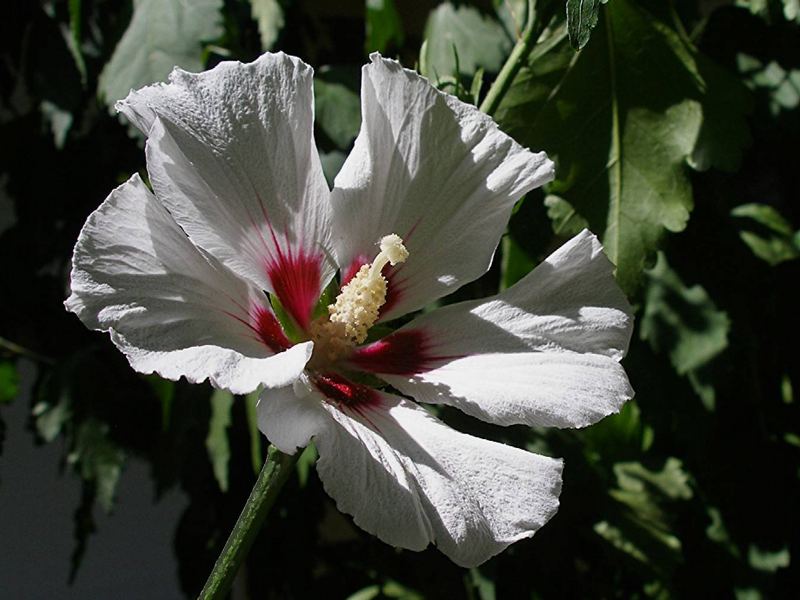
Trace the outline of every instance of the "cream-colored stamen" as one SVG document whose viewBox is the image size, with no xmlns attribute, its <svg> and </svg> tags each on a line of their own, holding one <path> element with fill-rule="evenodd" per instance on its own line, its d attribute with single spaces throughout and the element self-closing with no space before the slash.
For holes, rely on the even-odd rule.
<svg viewBox="0 0 800 600">
<path fill-rule="evenodd" d="M 321 317 L 311 324 L 311 336 L 315 343 L 314 357 L 311 362 L 332 362 L 348 353 L 356 345 L 362 343 L 367 339 L 368 331 L 378 319 L 380 307 L 385 304 L 388 284 L 381 272 L 387 263 L 393 266 L 405 261 L 409 254 L 400 237 L 394 233 L 381 238 L 380 251 L 371 265 L 363 265 L 352 279 L 343 288 L 333 304 L 328 306 L 328 318 Z"/>
<path fill-rule="evenodd" d="M 381 250 L 371 265 L 363 265 L 356 275 L 342 289 L 334 304 L 328 307 L 331 322 L 344 324 L 346 337 L 356 344 L 361 343 L 366 339 L 369 328 L 377 321 L 380 307 L 386 302 L 387 281 L 380 273 L 387 263 L 394 265 L 404 262 L 409 255 L 399 235 L 391 234 L 382 238 L 380 242 Z"/>
</svg>

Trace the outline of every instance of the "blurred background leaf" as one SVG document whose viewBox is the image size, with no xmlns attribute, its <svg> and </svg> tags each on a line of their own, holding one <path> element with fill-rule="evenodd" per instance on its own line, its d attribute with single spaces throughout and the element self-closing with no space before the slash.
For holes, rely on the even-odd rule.
<svg viewBox="0 0 800 600">
<path fill-rule="evenodd" d="M 115 102 L 126 97 L 130 90 L 165 79 L 176 65 L 193 73 L 204 68 L 204 54 L 203 43 L 213 41 L 222 34 L 222 0 L 194 0 L 189 3 L 182 0 L 135 0 L 130 23 L 116 47 L 110 60 L 100 75 L 99 93 L 111 109 Z M 258 16 L 260 26 L 266 9 L 261 6 Z"/>
<path fill-rule="evenodd" d="M 250 0 L 251 4 L 252 17 L 257 21 L 262 50 L 266 51 L 270 50 L 274 46 L 285 23 L 284 19 L 283 10 L 278 0 Z"/>
</svg>

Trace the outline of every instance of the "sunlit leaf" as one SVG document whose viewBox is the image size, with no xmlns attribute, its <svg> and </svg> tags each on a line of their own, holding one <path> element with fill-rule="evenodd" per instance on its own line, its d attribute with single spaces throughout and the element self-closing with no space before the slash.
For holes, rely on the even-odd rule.
<svg viewBox="0 0 800 600">
<path fill-rule="evenodd" d="M 551 194 L 546 197 L 544 202 L 547 209 L 547 213 L 552 222 L 553 229 L 556 234 L 562 236 L 573 236 L 589 226 L 588 222 L 584 219 L 568 201 L 563 198 Z"/>
<path fill-rule="evenodd" d="M 39 394 L 49 399 L 37 402 L 34 406 L 32 412 L 37 433 L 46 442 L 51 442 L 57 438 L 72 417 L 72 404 L 68 389 L 56 389 L 52 378 L 43 384 L 43 388 L 53 387 L 53 394 Z M 58 398 L 54 403 L 51 398 Z"/>
<path fill-rule="evenodd" d="M 498 72 L 513 44 L 502 26 L 498 21 L 480 13 L 477 9 L 462 5 L 456 7 L 447 1 L 434 9 L 429 16 L 425 29 L 425 46 L 421 53 L 420 65 L 425 67 L 421 74 L 434 80 L 448 76 L 458 75 L 473 76 L 478 68 L 483 68 L 488 72 Z"/>
<path fill-rule="evenodd" d="M 783 4 L 783 10 L 784 16 L 787 20 L 791 21 L 795 21 L 800 23 L 800 0 L 782 0 Z"/>
<path fill-rule="evenodd" d="M 358 94 L 342 81 L 339 72 L 323 68 L 314 80 L 315 106 L 316 124 L 324 133 L 339 149 L 346 150 L 358 133 L 361 121 L 360 102 Z"/>
<path fill-rule="evenodd" d="M 284 25 L 284 19 L 283 10 L 278 0 L 250 0 L 252 18 L 257 21 L 260 37 L 262 50 L 267 51 L 271 49 L 275 43 Z"/>
<path fill-rule="evenodd" d="M 176 65 L 191 72 L 203 69 L 203 42 L 213 41 L 222 34 L 222 19 L 219 11 L 223 4 L 222 0 L 197 0 L 190 2 L 179 0 L 134 0 L 134 12 L 130 23 L 101 74 L 99 82 L 99 93 L 109 106 L 126 96 L 130 90 L 165 79 Z"/>
<path fill-rule="evenodd" d="M 689 477 L 683 470 L 681 461 L 675 458 L 669 458 L 665 463 L 661 471 L 651 471 L 638 462 L 619 463 L 613 467 L 617 478 L 617 484 L 622 492 L 635 494 L 648 493 L 655 493 L 668 499 L 675 500 L 691 498 L 693 494 L 689 482 Z"/>
<path fill-rule="evenodd" d="M 365 53 L 376 51 L 384 53 L 391 45 L 402 46 L 404 39 L 404 32 L 402 23 L 393 0 L 366 0 L 366 28 Z"/>
<path fill-rule="evenodd" d="M 90 482 L 95 486 L 98 502 L 106 512 L 110 512 L 113 505 L 114 495 L 126 457 L 124 451 L 109 439 L 109 429 L 108 425 L 94 419 L 89 419 L 81 423 L 77 431 L 72 449 L 67 458 L 68 464 L 72 465 L 84 480 Z"/>
<path fill-rule="evenodd" d="M 581 436 L 595 459 L 612 460 L 626 459 L 640 455 L 643 451 L 647 451 L 653 440 L 653 429 L 641 421 L 641 411 L 636 401 L 628 401 L 618 414 L 608 416 L 593 426 L 581 432 Z"/>
<path fill-rule="evenodd" d="M 480 105 L 481 90 L 483 86 L 484 70 L 480 67 L 474 75 L 470 86 L 469 93 L 471 103 L 476 106 Z"/>
<path fill-rule="evenodd" d="M 567 0 L 566 7 L 567 22 L 570 42 L 573 47 L 578 50 L 584 47 L 589 40 L 592 31 L 597 24 L 599 8 L 601 4 L 601 0 Z"/>
<path fill-rule="evenodd" d="M 500 20 L 511 38 L 515 39 L 519 38 L 525 25 L 527 14 L 528 0 L 493 0 L 495 10 Z"/>
<path fill-rule="evenodd" d="M 548 45 L 532 55 L 529 68 L 523 69 L 496 115 L 503 126 L 523 144 L 546 151 L 556 159 L 556 178 L 547 191 L 567 201 L 602 239 L 608 256 L 617 266 L 617 277 L 625 290 L 632 293 L 665 232 L 683 230 L 693 204 L 691 187 L 686 172 L 686 163 L 694 151 L 701 132 L 707 90 L 715 80 L 704 81 L 694 52 L 679 35 L 629 0 L 615 0 L 602 7 L 600 24 L 583 50 L 569 59 L 564 51 L 570 47 L 554 34 Z M 741 122 L 728 118 L 729 127 L 738 128 Z"/>
<path fill-rule="evenodd" d="M 745 80 L 752 89 L 768 93 L 770 113 L 778 116 L 781 112 L 795 110 L 800 104 L 800 69 L 794 68 L 785 68 L 775 60 L 765 63 L 754 57 L 741 52 L 737 57 L 739 71 L 745 76 Z"/>
<path fill-rule="evenodd" d="M 690 499 L 693 495 L 688 476 L 683 469 L 680 460 L 673 457 L 666 459 L 662 470 L 654 471 L 637 462 L 619 463 L 613 466 L 618 486 L 609 493 L 625 509 L 619 514 L 615 514 L 612 518 L 597 523 L 594 528 L 595 532 L 618 549 L 657 571 L 667 571 L 673 569 L 682 559 L 680 552 L 682 543 L 672 530 L 672 517 L 668 508 L 675 503 Z"/>
<path fill-rule="evenodd" d="M 748 561 L 752 567 L 761 571 L 773 573 L 779 569 L 788 567 L 790 563 L 790 550 L 785 546 L 777 550 L 773 550 L 761 549 L 754 545 L 750 545 L 748 553 Z"/>
<path fill-rule="evenodd" d="M 751 250 L 754 254 L 772 266 L 800 257 L 800 236 L 793 229 L 790 223 L 774 208 L 765 204 L 750 203 L 736 207 L 730 213 L 735 217 L 746 218 L 751 220 L 761 227 L 762 234 L 742 228 L 739 235 L 742 240 Z"/>
<path fill-rule="evenodd" d="M 228 490 L 229 481 L 228 474 L 228 467 L 230 456 L 230 447 L 228 437 L 228 429 L 231 423 L 231 412 L 234 400 L 233 395 L 229 392 L 222 390 L 215 390 L 210 398 L 211 410 L 208 432 L 205 443 L 214 474 L 220 489 L 224 492 Z"/>
<path fill-rule="evenodd" d="M 706 535 L 714 542 L 724 548 L 726 552 L 735 557 L 739 558 L 739 551 L 735 544 L 731 541 L 731 536 L 725 525 L 722 515 L 718 508 L 709 505 L 707 510 L 711 522 L 706 529 Z"/>
<path fill-rule="evenodd" d="M 393 580 L 389 580 L 382 584 L 376 584 L 368 586 L 349 596 L 346 600 L 367 600 L 380 599 L 415 600 L 423 600 L 424 596 L 402 584 Z"/>
<path fill-rule="evenodd" d="M 704 365 L 722 352 L 728 345 L 728 336 L 730 321 L 726 313 L 718 309 L 701 285 L 687 287 L 675 271 L 671 269 L 664 255 L 659 253 L 657 264 L 647 272 L 647 287 L 645 293 L 645 309 L 640 324 L 640 336 L 649 342 L 656 351 L 666 352 L 678 374 L 685 374 Z"/>
</svg>

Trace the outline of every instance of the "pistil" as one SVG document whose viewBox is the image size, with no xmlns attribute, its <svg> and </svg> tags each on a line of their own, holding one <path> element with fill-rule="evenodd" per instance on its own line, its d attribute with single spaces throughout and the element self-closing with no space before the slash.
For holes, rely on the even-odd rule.
<svg viewBox="0 0 800 600">
<path fill-rule="evenodd" d="M 394 233 L 381 238 L 380 251 L 371 265 L 363 265 L 354 277 L 343 288 L 333 304 L 328 306 L 328 316 L 316 320 L 311 327 L 311 336 L 315 343 L 315 352 L 311 363 L 332 362 L 351 352 L 354 347 L 367 339 L 368 331 L 378 319 L 380 307 L 385 303 L 388 283 L 381 273 L 382 269 L 388 264 L 394 265 L 404 262 L 409 254 L 400 237 Z"/>
</svg>

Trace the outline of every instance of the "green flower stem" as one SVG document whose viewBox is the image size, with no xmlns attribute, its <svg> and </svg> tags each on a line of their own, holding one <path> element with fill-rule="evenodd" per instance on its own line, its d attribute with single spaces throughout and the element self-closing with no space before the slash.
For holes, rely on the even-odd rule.
<svg viewBox="0 0 800 600">
<path fill-rule="evenodd" d="M 491 86 L 479 108 L 484 113 L 493 116 L 520 69 L 526 61 L 543 30 L 545 21 L 541 16 L 541 11 L 536 9 L 539 3 L 548 4 L 545 2 L 533 0 L 528 0 L 526 22 L 524 29 L 497 77 Z"/>
<path fill-rule="evenodd" d="M 267 457 L 254 486 L 237 521 L 198 598 L 204 600 L 220 600 L 226 597 L 230 590 L 236 575 L 250 548 L 262 526 L 264 521 L 278 494 L 291 473 L 301 453 L 299 451 L 294 455 L 286 455 L 270 444 Z"/>
</svg>

